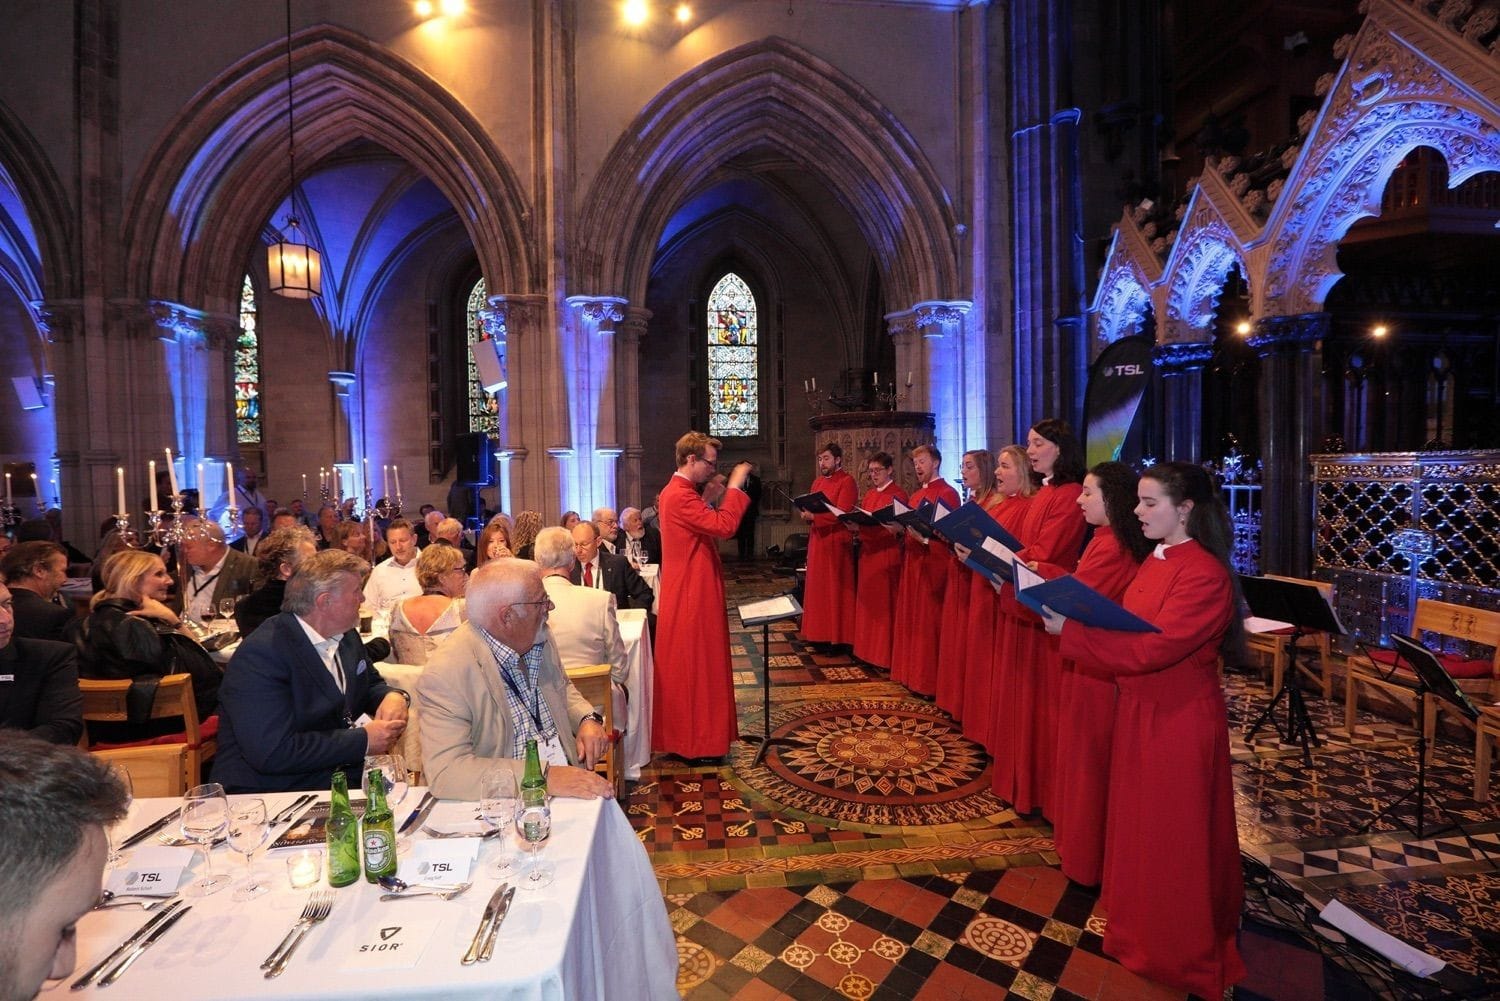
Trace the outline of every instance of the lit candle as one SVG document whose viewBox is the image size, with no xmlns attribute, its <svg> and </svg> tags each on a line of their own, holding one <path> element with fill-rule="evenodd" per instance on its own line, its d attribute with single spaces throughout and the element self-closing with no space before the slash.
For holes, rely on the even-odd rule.
<svg viewBox="0 0 1500 1001">
<path fill-rule="evenodd" d="M 200 495 L 204 494 L 206 485 L 204 475 L 204 464 L 200 462 L 196 464 L 197 479 L 196 482 Z"/>
<path fill-rule="evenodd" d="M 181 492 L 179 488 L 177 478 L 175 472 L 175 465 L 170 448 L 165 448 L 166 462 L 169 479 L 170 492 L 175 496 Z"/>
<path fill-rule="evenodd" d="M 5 492 L 5 501 L 7 506 L 12 506 L 12 491 L 11 487 L 12 475 L 8 470 L 5 474 L 5 481 L 6 485 Z"/>
<path fill-rule="evenodd" d="M 37 474 L 33 471 L 30 476 L 32 482 L 33 490 L 34 502 L 37 508 L 38 512 L 42 512 L 44 505 L 43 498 L 39 491 Z"/>
<path fill-rule="evenodd" d="M 906 381 L 906 387 L 911 387 L 912 383 L 912 372 L 909 370 L 907 374 Z"/>
<path fill-rule="evenodd" d="M 389 497 L 390 493 L 389 464 L 382 464 L 383 484 L 382 497 Z"/>
<path fill-rule="evenodd" d="M 229 506 L 238 506 L 235 503 L 235 487 L 232 463 L 226 462 L 226 495 L 229 499 Z"/>
<path fill-rule="evenodd" d="M 339 467 L 336 465 L 331 468 L 333 487 L 333 494 L 336 500 L 342 500 L 342 488 L 340 471 Z"/>
<path fill-rule="evenodd" d="M 307 474 L 301 474 L 302 486 L 302 496 L 305 500 L 308 490 L 308 479 Z"/>
<path fill-rule="evenodd" d="M 814 376 L 811 381 L 811 386 L 812 390 L 816 391 L 816 379 Z"/>
<path fill-rule="evenodd" d="M 156 464 L 154 459 L 148 462 L 149 493 L 150 505 L 150 510 L 155 511 L 160 510 L 158 499 L 157 481 L 156 472 Z"/>
<path fill-rule="evenodd" d="M 127 510 L 125 497 L 124 474 L 123 467 L 117 467 L 116 471 L 117 483 L 117 510 L 119 517 L 125 517 Z M 7 474 L 7 493 L 9 485 L 9 474 Z"/>
<path fill-rule="evenodd" d="M 327 487 L 327 473 L 325 467 L 320 467 L 319 472 L 320 492 L 324 491 Z"/>
<path fill-rule="evenodd" d="M 804 392 L 807 392 L 809 389 L 808 379 L 804 379 Z"/>
<path fill-rule="evenodd" d="M 372 485 L 369 474 L 368 457 L 362 457 L 363 486 L 367 490 L 372 490 Z"/>
<path fill-rule="evenodd" d="M 878 387 L 879 381 L 878 371 L 873 374 L 873 385 Z"/>
<path fill-rule="evenodd" d="M 395 486 L 395 494 L 398 505 L 402 496 L 402 490 L 399 477 L 399 465 L 393 463 L 392 468 Z"/>
</svg>

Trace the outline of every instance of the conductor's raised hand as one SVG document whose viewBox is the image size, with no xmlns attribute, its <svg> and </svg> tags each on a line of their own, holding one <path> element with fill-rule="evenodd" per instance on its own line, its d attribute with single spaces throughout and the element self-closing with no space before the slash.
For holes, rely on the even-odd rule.
<svg viewBox="0 0 1500 1001">
<path fill-rule="evenodd" d="M 730 488 L 742 488 L 747 481 L 753 466 L 749 461 L 741 461 L 735 465 L 730 475 L 727 485 Z"/>
</svg>

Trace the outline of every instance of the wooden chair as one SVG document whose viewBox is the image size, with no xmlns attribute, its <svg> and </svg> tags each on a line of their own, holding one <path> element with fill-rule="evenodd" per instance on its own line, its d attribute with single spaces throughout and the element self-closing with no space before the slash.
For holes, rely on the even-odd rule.
<svg viewBox="0 0 1500 1001">
<path fill-rule="evenodd" d="M 1494 749 L 1500 738 L 1500 707 L 1482 706 L 1480 718 L 1476 725 L 1475 769 L 1474 782 L 1474 798 L 1476 802 L 1488 802 L 1490 773 Z"/>
<path fill-rule="evenodd" d="M 1451 654 L 1438 653 L 1438 659 L 1465 692 L 1487 705 L 1500 698 L 1500 613 L 1428 599 L 1419 599 L 1409 634 L 1415 641 L 1422 642 L 1424 633 L 1493 648 L 1493 655 L 1487 659 L 1474 660 Z M 1347 663 L 1345 719 L 1345 730 L 1354 737 L 1359 693 L 1362 686 L 1371 686 L 1401 701 L 1412 700 L 1416 677 L 1404 660 L 1398 664 L 1393 651 L 1375 649 L 1370 656 L 1352 656 Z M 1437 712 L 1447 704 L 1431 696 L 1421 724 L 1431 747 L 1436 734 Z M 1478 783 L 1478 763 L 1476 759 L 1476 788 Z M 1460 716 L 1466 725 L 1473 725 Z"/>
<path fill-rule="evenodd" d="M 128 743 L 100 743 L 85 746 L 91 753 L 106 760 L 119 761 L 131 772 L 133 785 L 138 771 L 149 788 L 165 790 L 152 795 L 180 796 L 189 788 L 201 783 L 202 763 L 216 753 L 216 716 L 211 732 L 207 732 L 198 719 L 190 675 L 183 673 L 163 677 L 159 682 L 149 716 L 151 720 L 181 718 L 183 726 L 182 732 Z M 79 680 L 83 701 L 84 721 L 119 723 L 128 721 L 126 698 L 131 685 L 129 680 Z M 168 777 L 167 761 L 177 762 Z M 135 795 L 148 795 L 137 785 Z"/>
<path fill-rule="evenodd" d="M 1289 658 L 1298 670 L 1319 686 L 1323 698 L 1328 699 L 1332 696 L 1331 636 L 1323 632 L 1307 633 L 1298 640 L 1298 651 L 1317 652 L 1320 671 L 1315 675 L 1301 660 L 1289 656 L 1287 637 L 1291 635 L 1292 629 L 1270 633 L 1246 633 L 1247 646 L 1250 652 L 1270 660 L 1272 672 L 1271 692 L 1280 692 Z M 1333 585 L 1323 581 L 1265 574 L 1268 579 L 1315 587 L 1332 608 L 1334 598 Z"/>
<path fill-rule="evenodd" d="M 617 798 L 624 794 L 624 771 L 620 764 L 620 732 L 615 725 L 614 700 L 614 688 L 611 677 L 611 667 L 607 664 L 583 665 L 565 668 L 566 675 L 579 691 L 604 717 L 604 728 L 610 740 L 610 746 L 605 756 L 596 766 L 596 770 L 605 776 L 614 790 Z"/>
</svg>

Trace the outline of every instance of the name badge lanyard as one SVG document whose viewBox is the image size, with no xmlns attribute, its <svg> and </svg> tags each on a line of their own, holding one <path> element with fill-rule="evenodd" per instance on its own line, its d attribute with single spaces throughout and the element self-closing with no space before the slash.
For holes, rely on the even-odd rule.
<svg viewBox="0 0 1500 1001">
<path fill-rule="evenodd" d="M 511 693 L 527 710 L 533 724 L 533 730 L 539 739 L 544 741 L 550 739 L 548 735 L 544 733 L 539 708 L 539 686 L 532 685 L 532 698 L 529 705 L 524 694 L 519 688 L 512 677 L 509 669 L 501 669 L 502 679 Z M 524 663 L 518 657 L 518 665 Z"/>
</svg>

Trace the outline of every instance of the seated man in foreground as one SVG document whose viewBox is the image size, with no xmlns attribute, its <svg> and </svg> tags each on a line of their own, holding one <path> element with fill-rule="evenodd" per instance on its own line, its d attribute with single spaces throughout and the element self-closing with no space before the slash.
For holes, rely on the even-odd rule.
<svg viewBox="0 0 1500 1001">
<path fill-rule="evenodd" d="M 357 786 L 364 756 L 387 753 L 405 730 L 410 697 L 386 683 L 371 662 L 357 631 L 362 581 L 369 564 L 353 554 L 333 548 L 303 559 L 286 585 L 283 612 L 267 620 L 239 645 L 228 666 L 220 693 L 219 749 L 212 775 L 229 793 L 329 789 L 334 770 L 343 770 Z"/>
<path fill-rule="evenodd" d="M 75 965 L 75 924 L 97 902 L 108 845 L 105 829 L 126 815 L 127 792 L 105 763 L 73 748 L 60 747 L 15 732 L 5 732 L 0 735 L 0 843 L 0 999 L 23 1001 L 35 997 L 47 980 L 69 976 Z"/>
<path fill-rule="evenodd" d="M 535 738 L 544 759 L 549 760 L 548 787 L 553 796 L 584 798 L 611 797 L 609 781 L 591 770 L 609 745 L 600 716 L 567 679 L 546 624 L 551 605 L 536 565 L 528 560 L 498 559 L 481 566 L 470 579 L 466 599 L 469 618 L 430 658 L 418 686 L 424 771 L 434 795 L 447 799 L 478 799 L 482 775 L 497 763 L 511 768 L 520 782 L 527 738 Z"/>
<path fill-rule="evenodd" d="M 56 744 L 76 744 L 83 732 L 83 702 L 78 683 L 77 659 L 74 648 L 68 644 L 13 636 L 12 627 L 12 593 L 0 583 L 0 729 L 15 729 Z"/>
</svg>

